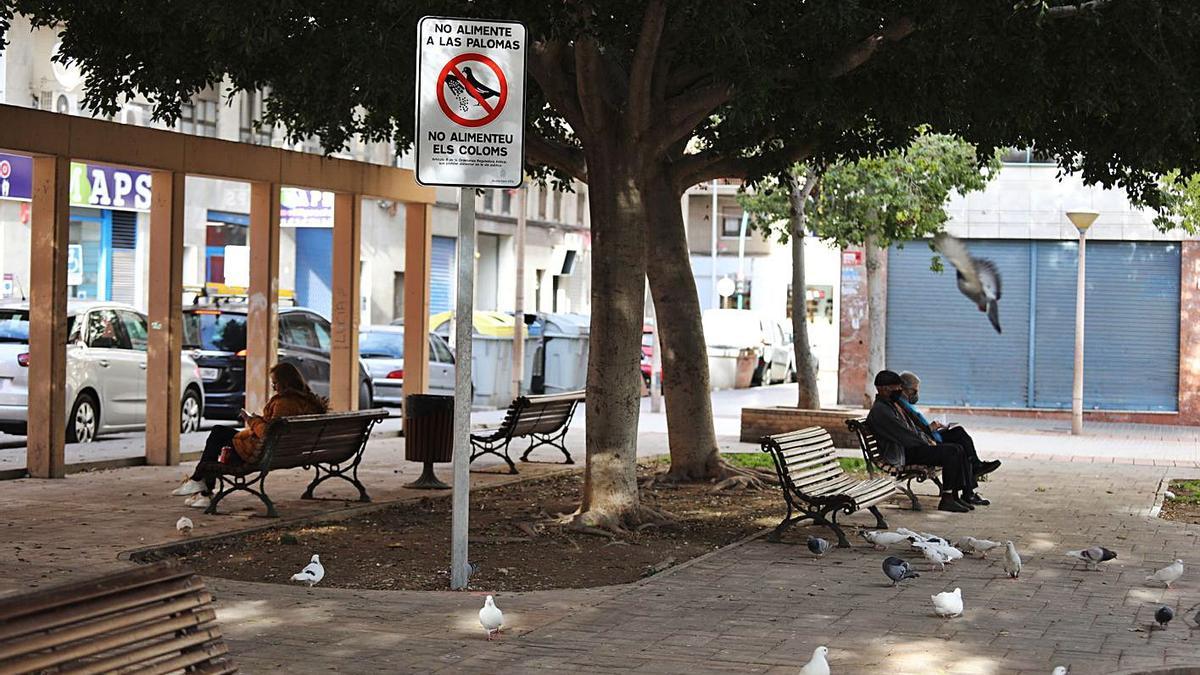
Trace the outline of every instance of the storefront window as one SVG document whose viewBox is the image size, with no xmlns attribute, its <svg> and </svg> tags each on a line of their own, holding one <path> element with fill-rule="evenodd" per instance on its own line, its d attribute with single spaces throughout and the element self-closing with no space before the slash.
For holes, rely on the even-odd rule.
<svg viewBox="0 0 1200 675">
<path fill-rule="evenodd" d="M 69 226 L 69 244 L 81 246 L 82 252 L 82 273 L 77 279 L 80 283 L 68 287 L 68 296 L 77 299 L 104 299 L 100 294 L 100 289 L 106 287 L 106 279 L 103 278 L 106 267 L 102 248 L 104 213 L 96 209 L 72 208 Z"/>
</svg>

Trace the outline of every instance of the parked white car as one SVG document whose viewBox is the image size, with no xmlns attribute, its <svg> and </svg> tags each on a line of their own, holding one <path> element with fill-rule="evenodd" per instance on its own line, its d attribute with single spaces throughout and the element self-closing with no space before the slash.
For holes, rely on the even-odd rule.
<svg viewBox="0 0 1200 675">
<path fill-rule="evenodd" d="M 67 442 L 91 442 L 100 434 L 144 428 L 147 396 L 146 381 L 147 318 L 130 306 L 117 303 L 74 301 L 68 304 L 68 333 L 66 370 Z M 29 307 L 27 302 L 0 305 L 0 432 L 18 435 L 26 434 L 28 414 Z M 187 354 L 181 354 L 181 430 L 186 433 L 198 430 L 203 411 L 203 386 L 196 363 Z"/>
<path fill-rule="evenodd" d="M 768 318 L 752 310 L 724 309 L 709 309 L 702 312 L 706 343 L 710 349 L 723 350 L 753 348 L 758 356 L 758 364 L 751 382 L 752 386 L 794 381 L 796 372 L 794 346 L 790 326 L 787 322 Z M 816 361 L 814 356 L 814 370 Z"/>
<path fill-rule="evenodd" d="M 404 358 L 404 327 L 396 325 L 361 326 L 359 336 L 359 354 L 372 380 L 375 403 L 392 406 L 403 406 Z M 441 336 L 431 333 L 429 337 L 430 360 L 429 367 L 429 394 L 453 395 L 455 383 L 455 362 L 449 346 Z"/>
</svg>

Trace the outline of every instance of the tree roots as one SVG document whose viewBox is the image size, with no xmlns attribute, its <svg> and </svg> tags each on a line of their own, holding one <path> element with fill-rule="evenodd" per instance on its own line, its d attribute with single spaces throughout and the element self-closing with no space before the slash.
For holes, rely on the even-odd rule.
<svg viewBox="0 0 1200 675">
<path fill-rule="evenodd" d="M 759 469 L 737 467 L 718 460 L 711 469 L 701 472 L 678 471 L 674 469 L 651 477 L 642 482 L 642 487 L 671 486 L 687 483 L 709 482 L 713 484 L 711 492 L 731 491 L 740 489 L 763 490 L 778 485 L 778 478 L 774 473 Z"/>
</svg>

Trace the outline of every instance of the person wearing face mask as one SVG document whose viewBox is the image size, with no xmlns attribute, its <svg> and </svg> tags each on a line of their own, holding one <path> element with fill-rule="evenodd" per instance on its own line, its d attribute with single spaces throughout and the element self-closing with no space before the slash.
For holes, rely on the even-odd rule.
<svg viewBox="0 0 1200 675">
<path fill-rule="evenodd" d="M 956 424 L 944 425 L 937 421 L 928 421 L 915 405 L 919 401 L 920 379 L 915 373 L 906 371 L 900 373 L 903 395 L 901 402 L 909 416 L 917 426 L 939 443 L 950 443 L 962 446 L 971 464 L 972 470 L 976 478 L 993 472 L 1002 465 L 999 459 L 985 462 L 979 459 L 973 439 L 961 425 Z M 978 499 L 974 504 L 986 506 L 989 502 L 976 492 Z"/>
<path fill-rule="evenodd" d="M 867 417 L 867 423 L 876 436 L 880 454 L 885 461 L 895 466 L 914 464 L 940 467 L 942 471 L 942 490 L 938 510 L 961 513 L 974 510 L 974 503 L 982 500 L 974 493 L 977 483 L 965 450 L 961 445 L 936 441 L 932 436 L 914 422 L 904 408 L 903 382 L 895 371 L 882 370 L 873 379 L 878 393 Z"/>
</svg>

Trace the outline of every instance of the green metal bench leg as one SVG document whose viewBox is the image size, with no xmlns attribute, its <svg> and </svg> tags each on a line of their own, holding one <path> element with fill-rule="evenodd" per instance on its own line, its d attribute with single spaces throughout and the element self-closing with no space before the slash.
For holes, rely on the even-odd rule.
<svg viewBox="0 0 1200 675">
<path fill-rule="evenodd" d="M 850 548 L 851 546 L 846 537 L 841 527 L 836 522 L 838 510 L 834 508 L 833 510 L 814 515 L 814 523 L 832 529 L 837 536 L 839 548 Z M 825 513 L 832 513 L 829 519 L 824 518 Z"/>
<path fill-rule="evenodd" d="M 915 493 L 912 489 L 911 485 L 915 477 L 910 477 L 901 489 L 910 499 L 913 511 L 921 511 L 922 507 Z"/>
</svg>

